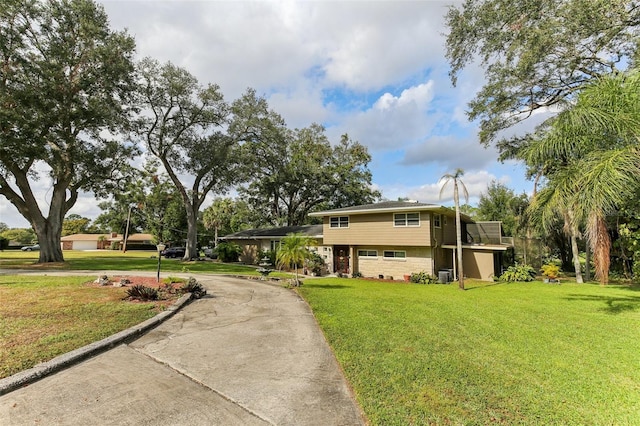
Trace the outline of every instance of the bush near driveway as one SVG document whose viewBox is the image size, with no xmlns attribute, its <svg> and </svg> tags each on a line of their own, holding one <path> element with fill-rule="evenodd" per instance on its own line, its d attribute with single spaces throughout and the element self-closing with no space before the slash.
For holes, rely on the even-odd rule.
<svg viewBox="0 0 640 426">
<path fill-rule="evenodd" d="M 313 279 L 297 290 L 309 303 L 372 425 L 467 424 L 529 424 L 533 425 L 640 424 L 640 368 L 640 288 L 617 286 L 603 287 L 593 284 L 574 284 L 550 285 L 539 282 L 510 284 L 467 283 L 468 291 L 460 292 L 455 285 L 426 286 L 411 284 L 398 284 L 352 279 Z"/>
</svg>

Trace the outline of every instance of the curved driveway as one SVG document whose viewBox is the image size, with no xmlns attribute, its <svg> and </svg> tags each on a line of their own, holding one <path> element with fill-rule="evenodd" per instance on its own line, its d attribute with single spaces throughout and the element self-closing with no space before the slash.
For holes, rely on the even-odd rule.
<svg viewBox="0 0 640 426">
<path fill-rule="evenodd" d="M 3 425 L 84 425 L 88 424 L 115 425 L 360 425 L 364 423 L 341 371 L 307 304 L 292 291 L 260 281 L 214 276 L 194 275 L 208 290 L 207 297 L 192 302 L 166 321 L 136 340 L 117 347 L 23 388 L 0 397 L 0 417 Z"/>
</svg>

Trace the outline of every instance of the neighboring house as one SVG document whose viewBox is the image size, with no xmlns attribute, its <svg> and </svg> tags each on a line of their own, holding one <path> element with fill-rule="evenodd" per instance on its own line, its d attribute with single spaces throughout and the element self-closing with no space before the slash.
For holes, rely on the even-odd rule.
<svg viewBox="0 0 640 426">
<path fill-rule="evenodd" d="M 314 238 L 318 246 L 310 247 L 310 250 L 319 252 L 318 254 L 323 255 L 322 237 L 323 225 L 306 225 L 304 226 L 292 226 L 264 229 L 254 229 L 242 231 L 227 235 L 219 238 L 219 240 L 238 244 L 242 249 L 240 260 L 247 264 L 257 264 L 260 260 L 258 257 L 261 251 L 276 251 L 279 246 L 282 239 L 289 234 L 294 233 L 299 233 Z M 329 263 L 330 257 L 328 253 L 324 253 L 325 262 Z"/>
<path fill-rule="evenodd" d="M 114 241 L 120 248 L 124 238 L 122 234 L 112 233 L 110 234 L 75 234 L 66 236 L 61 238 L 61 246 L 63 250 L 85 250 L 110 249 Z M 127 237 L 127 249 L 146 248 L 155 248 L 153 241 L 154 237 L 150 234 L 132 234 Z"/>
<path fill-rule="evenodd" d="M 415 272 L 423 271 L 437 277 L 440 270 L 448 270 L 452 277 L 456 276 L 454 260 L 456 244 L 455 211 L 438 205 L 412 202 L 384 202 L 380 203 L 310 213 L 311 217 L 323 217 L 322 238 L 325 250 L 331 254 L 331 270 L 337 273 L 352 274 L 357 272 L 366 277 L 391 277 L 398 279 Z M 503 253 L 512 245 L 512 240 L 506 240 L 501 234 L 501 222 L 475 222 L 466 215 L 461 215 L 462 223 L 464 276 L 488 281 L 501 274 Z"/>
</svg>

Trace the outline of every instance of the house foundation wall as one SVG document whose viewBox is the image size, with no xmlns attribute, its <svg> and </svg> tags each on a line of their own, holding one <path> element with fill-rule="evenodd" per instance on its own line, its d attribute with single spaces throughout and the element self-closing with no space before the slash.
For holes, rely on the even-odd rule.
<svg viewBox="0 0 640 426">
<path fill-rule="evenodd" d="M 399 247 L 377 246 L 353 246 L 354 256 L 354 272 L 359 272 L 365 277 L 370 277 L 377 278 L 381 275 L 384 277 L 393 277 L 394 280 L 403 280 L 404 275 L 423 271 L 434 276 L 433 265 L 430 247 Z M 404 258 L 390 258 L 384 257 L 384 251 L 398 251 L 406 253 Z M 376 251 L 378 256 L 360 256 L 358 252 L 362 250 L 371 251 Z"/>
</svg>

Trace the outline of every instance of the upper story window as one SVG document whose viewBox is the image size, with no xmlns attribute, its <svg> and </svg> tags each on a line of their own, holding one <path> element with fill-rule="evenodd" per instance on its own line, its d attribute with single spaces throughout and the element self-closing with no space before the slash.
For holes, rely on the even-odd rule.
<svg viewBox="0 0 640 426">
<path fill-rule="evenodd" d="M 420 226 L 420 213 L 395 213 L 394 216 L 394 226 L 398 227 L 415 226 Z"/>
<path fill-rule="evenodd" d="M 439 214 L 434 214 L 433 217 L 433 224 L 435 228 L 440 228 L 441 226 L 441 217 L 443 217 Z"/>
<path fill-rule="evenodd" d="M 349 217 L 347 216 L 341 216 L 339 217 L 331 217 L 330 220 L 330 227 L 333 228 L 348 228 L 349 226 Z"/>
</svg>

